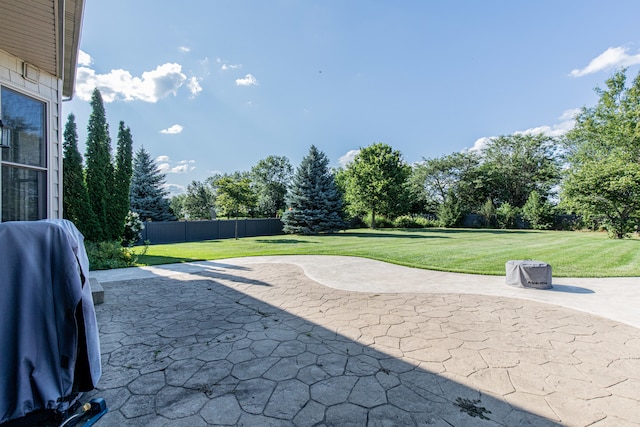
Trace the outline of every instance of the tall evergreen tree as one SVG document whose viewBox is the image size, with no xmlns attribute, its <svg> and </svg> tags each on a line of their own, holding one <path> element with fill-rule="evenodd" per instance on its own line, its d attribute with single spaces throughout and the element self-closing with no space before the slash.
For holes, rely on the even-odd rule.
<svg viewBox="0 0 640 427">
<path fill-rule="evenodd" d="M 72 221 L 77 227 L 87 240 L 97 240 L 94 234 L 96 226 L 96 221 L 91 209 L 83 172 L 82 159 L 78 149 L 78 141 L 77 128 L 75 120 L 75 116 L 72 112 L 68 117 L 64 132 L 63 153 L 64 151 L 63 164 L 63 217 Z"/>
<path fill-rule="evenodd" d="M 114 181 L 113 219 L 113 229 L 117 236 L 121 236 L 124 229 L 124 224 L 126 216 L 129 210 L 130 203 L 129 198 L 130 185 L 132 176 L 132 156 L 133 158 L 132 147 L 133 143 L 130 128 L 125 126 L 124 122 L 120 120 L 119 127 L 115 164 Z"/>
<path fill-rule="evenodd" d="M 90 202 L 90 206 L 97 220 L 95 234 L 96 241 L 110 240 L 111 236 L 110 227 L 111 223 L 108 219 L 108 206 L 111 200 L 112 191 L 110 185 L 113 181 L 113 167 L 111 161 L 111 150 L 105 111 L 100 91 L 96 88 L 93 92 L 90 104 L 93 109 L 89 119 L 86 149 L 86 184 Z"/>
<path fill-rule="evenodd" d="M 334 177 L 328 166 L 329 161 L 325 154 L 312 145 L 307 156 L 302 161 L 295 173 L 286 197 L 287 208 L 284 213 L 282 218 L 284 225 L 283 229 L 286 233 L 315 234 L 322 232 L 337 232 L 346 226 L 343 216 L 343 201 L 335 183 Z"/>
<path fill-rule="evenodd" d="M 130 186 L 130 209 L 138 213 L 143 221 L 149 220 L 156 221 L 172 221 L 176 218 L 171 212 L 169 201 L 166 196 L 169 194 L 163 189 L 165 182 L 165 175 L 161 173 L 156 164 L 144 147 L 141 147 L 135 154 L 133 165 L 133 173 Z"/>
<path fill-rule="evenodd" d="M 119 218 L 117 201 L 118 199 L 116 184 L 115 166 L 113 160 L 111 145 L 111 139 L 109 135 L 109 127 L 107 123 L 106 127 L 107 133 L 107 149 L 109 157 L 109 162 L 106 169 L 107 169 L 105 186 L 107 191 L 105 227 L 106 239 L 111 241 L 116 240 L 122 237 L 124 216 Z"/>
</svg>

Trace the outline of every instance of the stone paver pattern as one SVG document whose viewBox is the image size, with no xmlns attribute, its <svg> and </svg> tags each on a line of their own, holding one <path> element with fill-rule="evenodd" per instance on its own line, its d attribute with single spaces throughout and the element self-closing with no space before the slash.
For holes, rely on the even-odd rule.
<svg viewBox="0 0 640 427">
<path fill-rule="evenodd" d="M 505 297 L 457 294 L 352 292 L 330 288 L 313 281 L 298 266 L 283 264 L 254 264 L 243 266 L 228 265 L 192 273 L 104 283 L 105 303 L 96 307 L 103 356 L 103 375 L 93 395 L 105 398 L 110 409 L 100 422 L 100 426 L 194 426 L 217 425 L 272 426 L 396 426 L 400 425 L 459 426 L 614 426 L 637 425 L 640 419 L 640 330 L 629 325 L 554 305 Z"/>
</svg>

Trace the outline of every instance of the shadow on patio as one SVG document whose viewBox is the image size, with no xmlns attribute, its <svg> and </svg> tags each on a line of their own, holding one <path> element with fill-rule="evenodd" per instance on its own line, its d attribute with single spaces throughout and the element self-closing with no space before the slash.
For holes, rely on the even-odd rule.
<svg viewBox="0 0 640 427">
<path fill-rule="evenodd" d="M 165 278 L 160 277 L 105 284 L 105 303 L 97 308 L 103 356 L 103 376 L 94 394 L 105 398 L 111 410 L 101 421 L 100 426 L 143 425 L 425 425 L 452 426 L 513 425 L 585 425 L 607 417 L 601 410 L 581 411 L 583 401 L 563 393 L 561 365 L 574 370 L 568 331 L 559 322 L 552 325 L 560 330 L 537 331 L 533 344 L 527 343 L 528 329 L 541 327 L 532 321 L 541 315 L 552 323 L 574 312 L 558 307 L 503 298 L 463 295 L 377 294 L 337 291 L 312 282 L 298 267 L 281 264 L 257 264 L 243 271 L 211 270 Z M 577 311 L 566 325 L 587 321 L 586 329 L 594 317 Z M 545 344 L 541 335 L 547 332 L 547 343 L 556 339 L 564 345 L 562 351 Z M 576 413 L 573 419 L 563 419 L 562 403 Z M 549 360 L 558 364 L 544 368 Z"/>
</svg>

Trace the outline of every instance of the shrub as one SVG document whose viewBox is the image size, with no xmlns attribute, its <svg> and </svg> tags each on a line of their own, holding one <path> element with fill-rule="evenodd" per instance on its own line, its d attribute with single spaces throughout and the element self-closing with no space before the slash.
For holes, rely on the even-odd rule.
<svg viewBox="0 0 640 427">
<path fill-rule="evenodd" d="M 534 190 L 530 194 L 525 204 L 522 209 L 522 215 L 525 220 L 528 221 L 532 228 L 540 230 L 550 228 L 553 223 L 553 219 L 554 215 L 553 208 L 549 203 L 540 196 L 538 192 Z"/>
<path fill-rule="evenodd" d="M 418 217 L 417 219 L 418 223 L 420 223 L 423 229 L 424 228 L 428 228 L 439 227 L 439 222 L 438 220 L 434 218 L 430 218 Z"/>
<path fill-rule="evenodd" d="M 461 222 L 463 218 L 463 213 L 460 201 L 458 199 L 451 191 L 446 197 L 443 203 L 438 207 L 437 214 L 439 221 L 439 225 L 443 227 L 450 228 L 458 226 Z"/>
<path fill-rule="evenodd" d="M 581 216 L 572 214 L 557 214 L 554 218 L 554 224 L 553 228 L 557 230 L 570 231 L 575 231 L 580 230 L 585 228 L 584 220 Z"/>
<path fill-rule="evenodd" d="M 479 214 L 481 215 L 482 219 L 483 226 L 489 228 L 495 228 L 497 221 L 497 216 L 496 209 L 491 199 L 488 198 L 485 202 L 481 207 Z"/>
<path fill-rule="evenodd" d="M 393 222 L 396 228 L 422 228 L 418 221 L 418 217 L 413 217 L 409 215 L 403 215 L 396 218 Z"/>
<path fill-rule="evenodd" d="M 364 219 L 360 216 L 353 216 L 347 218 L 347 228 L 351 229 L 364 228 L 366 227 L 366 225 L 363 220 Z"/>
<path fill-rule="evenodd" d="M 519 209 L 506 202 L 501 205 L 496 211 L 496 215 L 498 224 L 502 229 L 509 229 L 516 228 L 518 216 L 519 216 Z"/>
<path fill-rule="evenodd" d="M 402 215 L 404 216 L 397 217 L 394 221 L 394 226 L 397 228 L 425 228 L 434 227 L 438 226 L 438 221 L 433 219 L 429 219 L 424 217 L 418 216 Z"/>
<path fill-rule="evenodd" d="M 90 270 L 102 270 L 134 266 L 137 260 L 137 255 L 134 254 L 131 248 L 122 246 L 120 242 L 97 242 L 85 241 L 85 246 L 89 260 Z"/>
<path fill-rule="evenodd" d="M 131 246 L 137 242 L 142 238 L 142 231 L 144 228 L 144 224 L 140 218 L 139 214 L 136 212 L 129 211 L 125 218 L 124 231 L 122 238 L 122 246 Z"/>
<path fill-rule="evenodd" d="M 384 216 L 380 215 L 376 215 L 375 219 L 376 223 L 374 228 L 392 228 L 395 226 L 394 225 L 393 221 Z M 371 228 L 371 214 L 367 214 L 363 219 L 363 221 L 367 227 Z"/>
</svg>

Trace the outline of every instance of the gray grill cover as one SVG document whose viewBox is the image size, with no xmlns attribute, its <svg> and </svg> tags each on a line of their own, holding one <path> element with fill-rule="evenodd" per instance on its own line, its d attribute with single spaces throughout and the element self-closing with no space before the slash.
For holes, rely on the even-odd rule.
<svg viewBox="0 0 640 427">
<path fill-rule="evenodd" d="M 101 374 L 98 330 L 88 277 L 89 266 L 82 235 L 71 222 L 64 220 L 31 222 L 10 222 L 0 224 L 0 346 L 0 423 L 23 416 L 39 409 L 67 410 L 70 402 L 62 400 L 76 391 L 88 391 L 95 387 Z M 84 322 L 78 323 L 80 311 Z"/>
<path fill-rule="evenodd" d="M 518 287 L 542 289 L 548 289 L 552 288 L 552 270 L 550 265 L 539 261 L 527 261 L 517 260 L 506 262 L 506 284 Z"/>
</svg>

